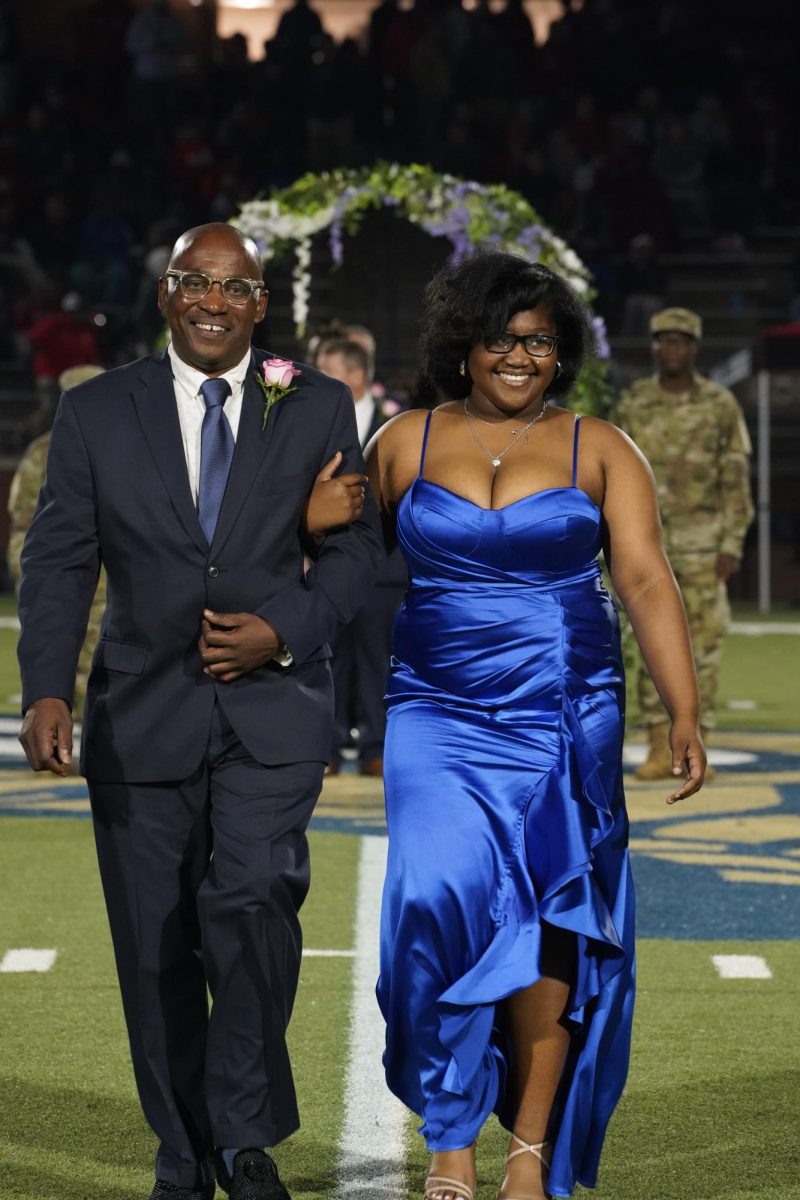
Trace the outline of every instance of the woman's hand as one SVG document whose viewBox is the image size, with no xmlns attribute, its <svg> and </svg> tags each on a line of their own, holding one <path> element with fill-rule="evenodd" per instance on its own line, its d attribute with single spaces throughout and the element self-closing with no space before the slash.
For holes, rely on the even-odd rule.
<svg viewBox="0 0 800 1200">
<path fill-rule="evenodd" d="M 363 512 L 365 488 L 367 477 L 361 474 L 350 474 L 334 477 L 342 459 L 342 452 L 337 452 L 318 474 L 304 510 L 304 522 L 307 533 L 314 537 L 322 536 L 331 529 L 351 523 L 359 518 Z"/>
<path fill-rule="evenodd" d="M 666 802 L 671 805 L 696 793 L 703 784 L 706 766 L 706 755 L 702 740 L 696 725 L 690 721 L 676 720 L 672 725 L 670 733 L 670 743 L 672 750 L 673 765 L 672 770 L 674 775 L 685 775 L 686 779 L 682 786 L 675 791 L 668 797 Z"/>
</svg>

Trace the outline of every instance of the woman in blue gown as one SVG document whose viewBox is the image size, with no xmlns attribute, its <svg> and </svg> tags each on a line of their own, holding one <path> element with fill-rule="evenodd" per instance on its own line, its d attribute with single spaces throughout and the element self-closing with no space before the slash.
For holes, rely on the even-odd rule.
<svg viewBox="0 0 800 1200">
<path fill-rule="evenodd" d="M 389 852 L 382 913 L 379 1003 L 387 1024 L 385 1067 L 389 1087 L 422 1118 L 421 1132 L 434 1156 L 425 1189 L 427 1200 L 471 1200 L 476 1181 L 475 1147 L 480 1129 L 493 1109 L 512 1134 L 500 1200 L 570 1196 L 576 1182 L 593 1187 L 606 1126 L 624 1085 L 628 1062 L 634 990 L 633 908 L 621 766 L 625 695 L 616 612 L 599 578 L 600 547 L 671 719 L 675 775 L 687 775 L 667 803 L 686 797 L 700 787 L 706 759 L 697 728 L 697 696 L 690 644 L 679 592 L 663 552 L 652 475 L 633 443 L 612 425 L 556 407 L 548 398 L 566 394 L 578 372 L 588 337 L 585 310 L 573 291 L 547 268 L 494 252 L 442 271 L 428 288 L 423 324 L 423 368 L 450 400 L 431 412 L 404 412 L 382 428 L 368 452 L 368 474 L 389 532 L 402 547 L 412 582 L 395 624 L 384 763 Z"/>
</svg>

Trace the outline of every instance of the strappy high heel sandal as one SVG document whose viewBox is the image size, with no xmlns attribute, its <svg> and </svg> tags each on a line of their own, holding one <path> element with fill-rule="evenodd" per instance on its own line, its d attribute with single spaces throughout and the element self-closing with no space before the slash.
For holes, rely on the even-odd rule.
<svg viewBox="0 0 800 1200">
<path fill-rule="evenodd" d="M 549 1149 L 553 1145 L 552 1141 L 545 1141 L 533 1144 L 527 1143 L 512 1131 L 511 1135 L 512 1141 L 516 1142 L 520 1148 L 509 1152 L 506 1159 L 507 1163 L 525 1153 L 530 1153 L 539 1159 L 545 1172 L 549 1175 L 550 1168 L 549 1157 L 546 1159 L 543 1152 Z M 498 1200 L 522 1200 L 519 1198 L 505 1195 L 501 1195 Z"/>
<path fill-rule="evenodd" d="M 424 1187 L 424 1194 L 425 1200 L 435 1200 L 437 1193 L 445 1191 L 454 1193 L 465 1200 L 473 1200 L 473 1190 L 463 1182 L 450 1177 L 435 1175 L 429 1175 L 426 1179 Z"/>
</svg>

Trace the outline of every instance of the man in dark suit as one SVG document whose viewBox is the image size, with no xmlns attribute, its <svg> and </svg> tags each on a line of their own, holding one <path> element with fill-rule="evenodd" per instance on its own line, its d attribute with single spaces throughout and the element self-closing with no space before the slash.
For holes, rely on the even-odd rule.
<svg viewBox="0 0 800 1200">
<path fill-rule="evenodd" d="M 295 994 L 301 951 L 298 911 L 310 883 L 306 831 L 329 752 L 332 705 L 329 643 L 356 611 L 381 552 L 377 516 L 370 497 L 357 521 L 328 534 L 304 578 L 302 524 L 304 507 L 319 469 L 339 450 L 345 470 L 364 470 L 348 390 L 304 365 L 285 388 L 262 384 L 265 354 L 250 347 L 253 326 L 264 317 L 267 301 L 256 245 L 230 226 L 214 224 L 191 230 L 178 239 L 158 294 L 173 335 L 169 350 L 110 372 L 63 395 L 52 435 L 46 480 L 22 556 L 20 657 L 25 717 L 20 737 L 33 768 L 66 775 L 72 761 L 71 708 L 76 663 L 101 562 L 108 575 L 108 604 L 88 686 L 80 764 L 89 785 L 96 840 L 138 1090 L 146 1117 L 160 1140 L 152 1200 L 212 1200 L 215 1175 L 234 1200 L 288 1200 L 272 1159 L 264 1151 L 297 1129 L 298 1117 L 285 1034 Z"/>
<path fill-rule="evenodd" d="M 359 771 L 360 775 L 381 777 L 383 772 L 383 747 L 386 724 L 384 700 L 389 665 L 393 622 L 407 585 L 407 571 L 400 551 L 396 548 L 380 565 L 373 589 L 351 623 L 340 632 L 334 647 L 333 667 L 335 700 L 335 715 L 332 746 L 326 774 L 337 774 L 341 767 L 342 749 L 347 743 L 355 719 L 359 730 Z M 348 386 L 353 396 L 360 443 L 364 447 L 389 417 L 370 388 L 374 367 L 374 341 L 371 348 L 354 332 L 348 337 L 323 341 L 317 350 L 316 365 L 326 374 Z"/>
</svg>

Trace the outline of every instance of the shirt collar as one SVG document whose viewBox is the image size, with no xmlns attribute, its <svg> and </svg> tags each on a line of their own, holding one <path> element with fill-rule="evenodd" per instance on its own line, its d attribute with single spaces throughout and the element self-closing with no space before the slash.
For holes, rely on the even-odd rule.
<svg viewBox="0 0 800 1200">
<path fill-rule="evenodd" d="M 199 395 L 201 385 L 210 377 L 183 361 L 170 343 L 168 347 L 168 352 L 174 380 L 190 394 L 194 396 Z M 232 395 L 242 389 L 251 360 L 251 352 L 249 348 L 246 354 L 239 363 L 221 375 L 231 386 Z"/>
</svg>

